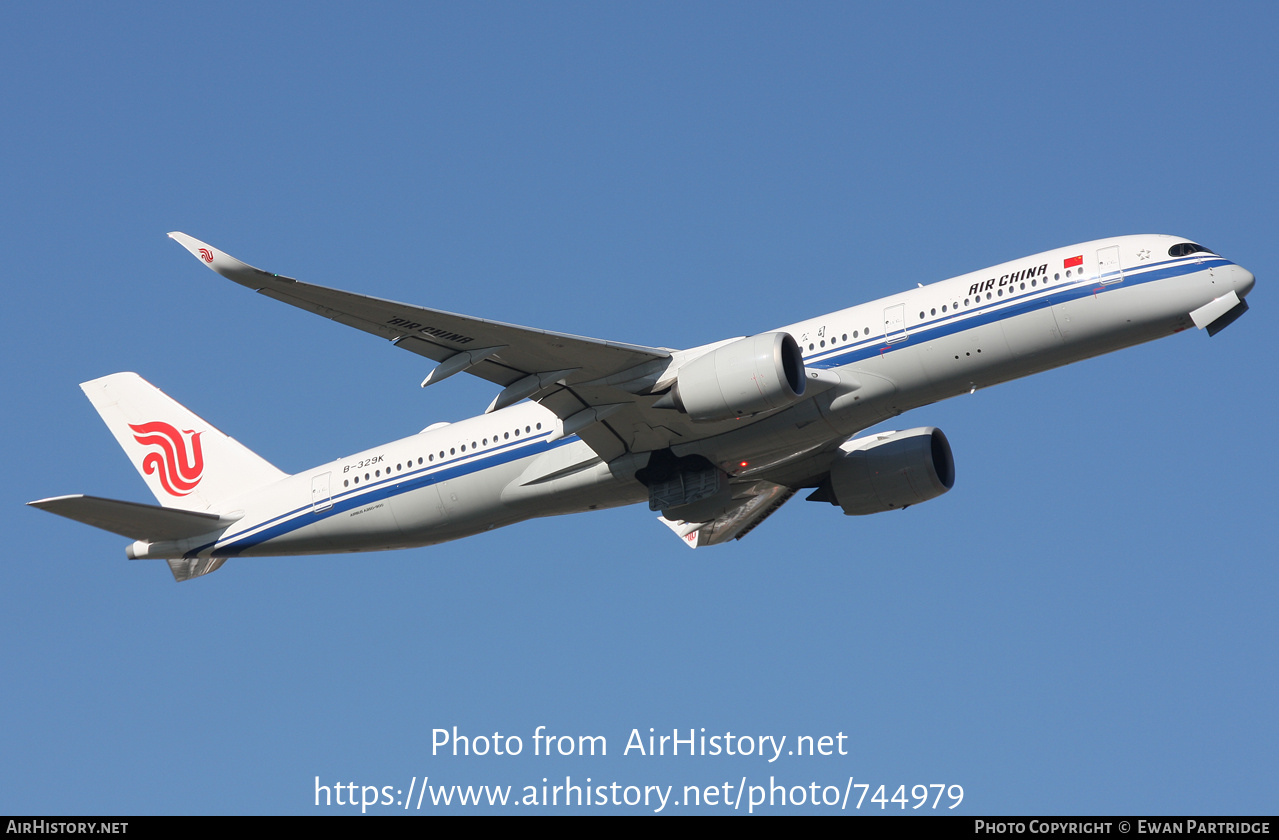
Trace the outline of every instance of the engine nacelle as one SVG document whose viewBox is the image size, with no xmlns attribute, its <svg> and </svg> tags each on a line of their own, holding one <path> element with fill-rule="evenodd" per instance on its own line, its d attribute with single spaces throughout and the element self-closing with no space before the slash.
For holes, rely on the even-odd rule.
<svg viewBox="0 0 1279 840">
<path fill-rule="evenodd" d="M 845 453 L 832 464 L 829 477 L 809 499 L 840 505 L 846 515 L 864 515 L 902 508 L 935 498 L 953 488 L 955 474 L 953 456 L 945 435 L 938 428 L 925 427 L 903 431 L 889 432 L 851 441 L 840 447 Z"/>
<path fill-rule="evenodd" d="M 805 372 L 802 354 L 794 338 L 786 333 L 777 332 L 744 338 L 714 350 L 682 366 L 670 394 L 674 406 L 696 421 L 711 421 L 737 418 L 787 406 L 801 399 L 805 388 Z"/>
</svg>

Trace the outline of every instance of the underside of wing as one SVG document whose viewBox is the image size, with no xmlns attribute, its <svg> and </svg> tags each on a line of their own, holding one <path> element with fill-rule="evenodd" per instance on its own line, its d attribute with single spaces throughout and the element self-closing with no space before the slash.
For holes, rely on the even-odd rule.
<svg viewBox="0 0 1279 840">
<path fill-rule="evenodd" d="M 502 323 L 308 284 L 254 267 L 186 234 L 174 232 L 168 235 L 220 275 L 272 298 L 381 337 L 400 347 L 440 363 L 422 385 L 432 384 L 462 371 L 476 375 L 504 388 L 488 409 L 497 410 L 527 397 L 541 403 L 564 421 L 566 434 L 577 434 L 608 462 L 628 452 L 652 451 L 734 427 L 738 423 L 693 423 L 677 412 L 653 408 L 658 384 L 673 364 L 671 350 L 606 341 Z"/>
<path fill-rule="evenodd" d="M 765 481 L 756 481 L 749 487 L 737 490 L 735 503 L 719 516 L 708 522 L 689 522 L 659 517 L 659 521 L 666 525 L 691 548 L 710 546 L 742 538 L 778 509 L 798 491 L 791 488 Z"/>
</svg>

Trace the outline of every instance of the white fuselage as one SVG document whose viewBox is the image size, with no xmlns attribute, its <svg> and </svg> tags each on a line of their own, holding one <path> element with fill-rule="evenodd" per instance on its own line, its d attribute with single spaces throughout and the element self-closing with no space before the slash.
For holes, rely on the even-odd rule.
<svg viewBox="0 0 1279 840">
<path fill-rule="evenodd" d="M 1106 239 L 1042 253 L 780 328 L 799 342 L 807 369 L 828 370 L 857 384 L 852 390 L 835 387 L 717 435 L 673 447 L 675 455 L 701 455 L 733 476 L 743 472 L 792 486 L 819 473 L 833 445 L 882 420 L 935 401 L 1177 332 L 1192 325 L 1189 313 L 1232 291 L 1242 297 L 1252 288 L 1253 275 L 1228 260 L 1205 252 L 1179 257 L 1169 256 L 1176 237 L 1149 235 Z M 531 518 L 631 504 L 647 499 L 647 488 L 634 478 L 635 462 L 606 464 L 578 437 L 559 437 L 563 423 L 542 405 L 525 403 L 423 432 L 289 477 L 222 505 L 223 512 L 243 512 L 243 517 L 215 540 L 151 545 L 147 556 L 191 557 L 307 554 L 432 545 Z"/>
</svg>

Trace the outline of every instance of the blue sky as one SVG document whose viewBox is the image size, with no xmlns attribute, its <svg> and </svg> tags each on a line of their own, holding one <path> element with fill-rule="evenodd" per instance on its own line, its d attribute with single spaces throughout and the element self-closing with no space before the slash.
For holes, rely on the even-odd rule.
<svg viewBox="0 0 1279 840">
<path fill-rule="evenodd" d="M 1279 749 L 1274 491 L 1272 293 L 1277 83 L 1272 4 L 845 4 L 288 4 L 94 4 L 9 4 L 0 14 L 5 277 L 4 531 L 9 549 L 1 572 L 0 813 L 331 813 L 314 805 L 314 785 L 509 784 L 737 785 L 962 784 L 961 813 L 1273 813 Z M 795 500 L 738 544 L 691 553 L 642 507 L 527 523 L 436 548 L 358 556 L 234 561 L 213 576 L 177 586 L 162 563 L 124 560 L 124 539 L 23 507 L 31 499 L 76 492 L 151 501 L 76 384 L 131 369 L 289 472 L 483 410 L 495 388 L 460 376 L 423 391 L 424 359 L 220 281 L 163 235 L 181 229 L 256 265 L 313 282 L 533 326 L 648 345 L 688 346 L 762 330 L 1057 246 L 1122 233 L 1171 232 L 1203 242 L 1257 274 L 1251 313 L 1213 340 L 1196 331 L 912 412 L 899 425 L 940 425 L 954 446 L 959 480 L 950 495 L 907 511 L 857 519 Z M 622 756 L 631 729 L 765 735 L 847 735 L 848 755 L 805 758 Z M 519 735 L 522 756 L 431 756 L 432 729 L 456 727 L 463 733 Z M 606 736 L 607 758 L 531 756 L 537 726 L 561 734 Z"/>
</svg>

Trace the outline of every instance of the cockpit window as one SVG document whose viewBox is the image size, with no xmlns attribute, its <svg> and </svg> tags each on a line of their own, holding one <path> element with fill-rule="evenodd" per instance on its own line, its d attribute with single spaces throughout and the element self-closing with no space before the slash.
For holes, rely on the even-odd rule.
<svg viewBox="0 0 1279 840">
<path fill-rule="evenodd" d="M 1170 256 L 1175 257 L 1185 256 L 1196 253 L 1216 253 L 1201 245 L 1193 243 L 1186 242 L 1176 244 L 1171 247 L 1168 252 Z"/>
</svg>

